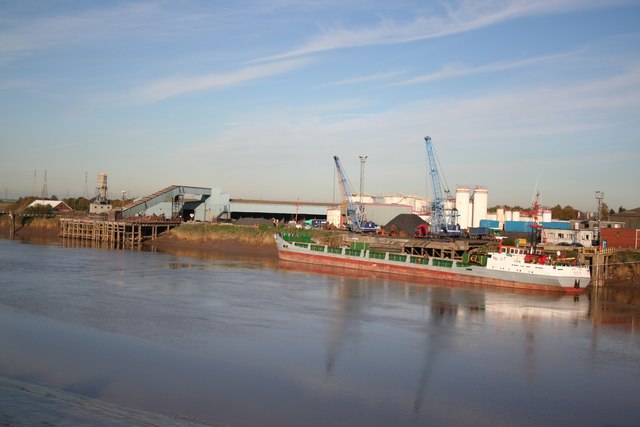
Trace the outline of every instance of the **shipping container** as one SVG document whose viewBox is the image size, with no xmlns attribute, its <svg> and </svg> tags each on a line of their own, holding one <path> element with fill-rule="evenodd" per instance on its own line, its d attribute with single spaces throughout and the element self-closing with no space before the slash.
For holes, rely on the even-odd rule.
<svg viewBox="0 0 640 427">
<path fill-rule="evenodd" d="M 505 221 L 504 230 L 506 232 L 517 232 L 526 233 L 531 232 L 532 228 L 529 226 L 534 224 L 533 222 L 525 221 Z"/>
<path fill-rule="evenodd" d="M 549 222 L 541 222 L 541 224 L 543 228 L 552 229 L 567 230 L 571 229 L 570 224 L 570 222 L 551 221 Z"/>
<path fill-rule="evenodd" d="M 500 225 L 499 221 L 495 220 L 481 219 L 479 223 L 479 227 L 484 227 L 492 229 L 500 229 Z"/>
<path fill-rule="evenodd" d="M 640 229 L 608 228 L 602 228 L 600 232 L 600 240 L 602 245 L 604 246 L 606 241 L 606 247 L 613 248 L 628 249 L 632 249 L 636 250 L 640 249 Z"/>
<path fill-rule="evenodd" d="M 472 227 L 468 229 L 469 233 L 469 237 L 473 239 L 473 238 L 478 239 L 490 236 L 491 232 L 489 228 L 487 227 Z"/>
</svg>

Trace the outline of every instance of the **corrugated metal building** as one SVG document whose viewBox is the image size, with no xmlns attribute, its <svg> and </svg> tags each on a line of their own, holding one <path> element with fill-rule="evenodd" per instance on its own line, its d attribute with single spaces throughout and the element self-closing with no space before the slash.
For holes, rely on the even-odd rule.
<svg viewBox="0 0 640 427">
<path fill-rule="evenodd" d="M 230 213 L 232 219 L 247 218 L 273 218 L 286 221 L 292 220 L 298 217 L 299 220 L 312 219 L 324 219 L 327 215 L 327 210 L 334 205 L 330 203 L 290 201 L 278 201 L 243 199 L 230 199 Z"/>
<path fill-rule="evenodd" d="M 610 214 L 609 221 L 619 222 L 623 222 L 625 228 L 632 229 L 640 229 L 640 208 L 636 208 L 619 213 L 611 215 Z"/>
</svg>

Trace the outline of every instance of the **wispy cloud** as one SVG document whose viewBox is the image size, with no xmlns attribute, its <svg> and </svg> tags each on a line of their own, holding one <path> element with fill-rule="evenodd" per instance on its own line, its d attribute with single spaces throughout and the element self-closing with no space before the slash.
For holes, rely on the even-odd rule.
<svg viewBox="0 0 640 427">
<path fill-rule="evenodd" d="M 347 28 L 338 26 L 328 27 L 321 27 L 321 34 L 311 39 L 299 47 L 285 52 L 257 59 L 256 62 L 277 60 L 333 50 L 376 45 L 386 45 L 404 43 L 447 36 L 470 31 L 517 19 L 524 17 L 565 12 L 573 10 L 585 9 L 611 5 L 611 2 L 600 0 L 544 0 L 533 2 L 526 0 L 503 0 L 471 1 L 462 0 L 454 6 L 446 6 L 446 13 L 441 16 L 418 16 L 409 21 L 395 21 L 384 17 L 376 25 Z M 617 3 L 627 3 L 632 0 L 611 0 Z"/>
<path fill-rule="evenodd" d="M 501 61 L 474 67 L 456 64 L 448 64 L 443 66 L 439 71 L 415 77 L 398 82 L 389 84 L 390 86 L 415 84 L 457 77 L 510 70 L 529 66 L 535 64 L 564 58 L 575 55 L 579 52 L 574 52 L 534 57 L 509 61 Z"/>
<path fill-rule="evenodd" d="M 116 36 L 126 30 L 131 30 L 137 28 L 144 22 L 149 22 L 150 16 L 156 15 L 157 10 L 152 5 L 137 4 L 119 8 L 92 10 L 84 12 L 75 12 L 71 14 L 62 14 L 55 16 L 24 21 L 16 18 L 16 22 L 6 26 L 0 33 L 0 60 L 6 62 L 38 50 L 56 46 L 73 45 L 107 35 Z"/>
<path fill-rule="evenodd" d="M 356 84 L 373 82 L 378 81 L 387 80 L 398 76 L 404 73 L 401 71 L 393 71 L 395 72 L 379 73 L 363 76 L 359 76 L 348 79 L 332 82 L 326 84 L 323 86 L 339 86 Z"/>
<path fill-rule="evenodd" d="M 145 103 L 154 102 L 188 93 L 232 86 L 267 77 L 282 74 L 305 66 L 311 62 L 306 59 L 295 59 L 251 66 L 226 73 L 212 73 L 196 76 L 174 77 L 159 80 L 131 92 L 135 101 Z"/>
</svg>

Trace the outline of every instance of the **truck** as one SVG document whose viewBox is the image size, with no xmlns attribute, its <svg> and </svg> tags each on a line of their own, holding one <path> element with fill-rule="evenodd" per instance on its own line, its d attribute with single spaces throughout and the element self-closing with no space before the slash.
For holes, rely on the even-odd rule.
<svg viewBox="0 0 640 427">
<path fill-rule="evenodd" d="M 491 232 L 490 228 L 486 227 L 470 227 L 468 230 L 468 237 L 471 239 L 485 239 L 490 237 L 491 236 Z"/>
</svg>

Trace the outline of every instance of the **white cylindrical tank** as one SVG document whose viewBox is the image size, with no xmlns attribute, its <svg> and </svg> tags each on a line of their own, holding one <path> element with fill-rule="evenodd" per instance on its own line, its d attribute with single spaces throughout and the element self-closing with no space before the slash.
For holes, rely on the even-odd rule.
<svg viewBox="0 0 640 427">
<path fill-rule="evenodd" d="M 479 227 L 480 220 L 487 218 L 488 198 L 488 189 L 478 187 L 474 190 L 473 199 L 473 216 L 472 214 L 473 222 L 472 220 L 473 227 Z"/>
<path fill-rule="evenodd" d="M 456 189 L 455 206 L 458 212 L 458 223 L 461 229 L 467 229 L 470 225 L 469 221 L 471 214 L 469 207 L 470 194 L 470 190 L 464 187 L 460 187 Z"/>
<path fill-rule="evenodd" d="M 414 212 L 425 212 L 425 207 L 427 204 L 426 199 L 415 196 L 411 196 L 405 195 L 400 194 L 400 195 L 384 195 L 382 203 L 387 204 L 396 204 L 407 205 L 411 206 Z"/>
<path fill-rule="evenodd" d="M 551 222 L 552 217 L 552 213 L 551 210 L 547 209 L 545 209 L 541 211 L 542 215 L 542 222 Z"/>
<path fill-rule="evenodd" d="M 513 211 L 512 216 L 512 220 L 515 221 L 520 221 L 521 219 L 520 211 Z"/>
<path fill-rule="evenodd" d="M 352 198 L 352 201 L 356 204 L 361 204 L 359 203 L 368 204 L 373 204 L 375 201 L 373 196 L 369 196 L 365 194 L 363 194 L 361 198 L 359 194 L 355 194 Z"/>
<path fill-rule="evenodd" d="M 327 209 L 327 223 L 333 225 L 337 227 L 341 226 L 340 220 L 341 222 L 341 216 L 340 209 L 338 206 L 337 208 Z"/>
<path fill-rule="evenodd" d="M 496 213 L 497 221 L 501 223 L 504 223 L 505 217 L 504 212 L 504 208 L 497 208 Z"/>
<path fill-rule="evenodd" d="M 392 196 L 386 195 L 388 196 L 383 196 L 383 203 L 386 204 L 396 204 L 401 203 L 401 200 L 405 199 L 401 196 Z"/>
<path fill-rule="evenodd" d="M 107 202 L 107 173 L 103 172 L 99 172 L 97 180 L 97 196 L 96 203 L 102 204 Z"/>
<path fill-rule="evenodd" d="M 103 172 L 100 172 L 99 174 L 98 172 L 97 185 L 98 188 L 107 187 L 107 173 Z"/>
<path fill-rule="evenodd" d="M 509 210 L 505 210 L 505 221 L 513 221 L 513 211 Z"/>
</svg>

